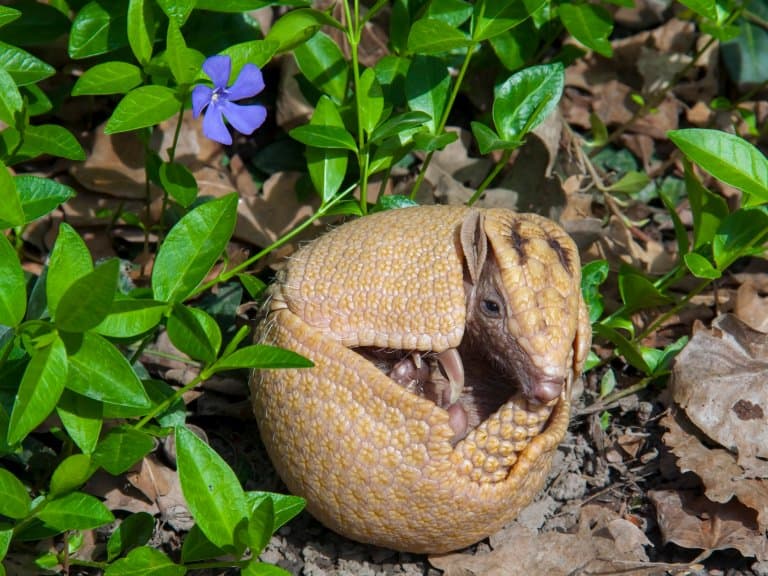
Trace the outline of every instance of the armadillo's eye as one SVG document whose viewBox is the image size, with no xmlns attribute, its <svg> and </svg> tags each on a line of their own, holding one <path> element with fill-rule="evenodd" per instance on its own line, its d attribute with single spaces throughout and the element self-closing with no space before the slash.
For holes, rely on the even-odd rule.
<svg viewBox="0 0 768 576">
<path fill-rule="evenodd" d="M 501 308 L 500 304 L 496 301 L 491 299 L 485 299 L 481 301 L 481 309 L 484 314 L 489 317 L 494 318 L 501 318 Z"/>
</svg>

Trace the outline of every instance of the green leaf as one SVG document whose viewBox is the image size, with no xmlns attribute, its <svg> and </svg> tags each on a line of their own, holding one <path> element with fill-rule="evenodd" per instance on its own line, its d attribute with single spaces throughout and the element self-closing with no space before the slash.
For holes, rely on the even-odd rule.
<svg viewBox="0 0 768 576">
<path fill-rule="evenodd" d="M 71 92 L 73 96 L 123 94 L 140 85 L 143 81 L 141 69 L 131 63 L 116 61 L 112 61 L 96 65 L 84 72 L 74 85 Z"/>
<path fill-rule="evenodd" d="M 95 327 L 94 331 L 104 336 L 115 338 L 129 338 L 138 336 L 158 326 L 168 308 L 167 303 L 146 299 L 116 299 L 112 303 L 109 313 L 100 324 Z"/>
<path fill-rule="evenodd" d="M 608 39 L 613 29 L 613 22 L 609 12 L 600 6 L 585 3 L 583 4 L 560 4 L 558 8 L 560 19 L 570 34 L 582 44 L 606 57 L 612 57 L 612 47 Z"/>
<path fill-rule="evenodd" d="M 167 322 L 167 333 L 174 346 L 192 358 L 208 364 L 215 360 L 221 345 L 221 332 L 215 320 L 202 309 L 188 307 L 176 302 Z"/>
<path fill-rule="evenodd" d="M 6 227 L 13 227 L 22 225 L 25 221 L 25 217 L 22 205 L 14 179 L 11 175 L 4 163 L 0 160 L 0 219 L 6 223 Z"/>
<path fill-rule="evenodd" d="M 91 254 L 83 241 L 74 229 L 66 223 L 62 223 L 59 228 L 59 232 L 50 256 L 46 280 L 46 293 L 49 312 L 54 317 L 61 297 L 76 280 L 90 273 L 93 269 Z"/>
<path fill-rule="evenodd" d="M 396 194 L 387 195 L 380 195 L 377 200 L 377 202 L 373 209 L 371 209 L 371 213 L 407 207 L 416 206 L 419 204 L 413 200 L 408 196 Z"/>
<path fill-rule="evenodd" d="M 524 21 L 544 4 L 544 0 L 528 0 L 524 2 L 519 0 L 482 0 L 475 3 L 472 26 L 472 36 L 475 41 L 483 41 L 497 36 L 509 30 Z"/>
<path fill-rule="evenodd" d="M 151 404 L 140 380 L 123 355 L 109 341 L 94 333 L 86 332 L 82 334 L 66 334 L 62 336 L 65 342 L 69 361 L 69 373 L 66 384 L 67 388 L 92 399 L 122 406 L 141 408 L 149 408 Z"/>
<path fill-rule="evenodd" d="M 129 0 L 127 15 L 128 19 L 127 23 L 128 41 L 134 55 L 142 66 L 146 66 L 150 61 L 152 54 L 153 44 L 154 18 L 151 4 L 145 0 Z"/>
<path fill-rule="evenodd" d="M 3 496 L 0 500 L 0 514 L 15 519 L 21 519 L 26 517 L 29 512 L 32 502 L 27 490 L 21 481 L 13 474 L 4 468 L 0 468 L 0 492 Z"/>
<path fill-rule="evenodd" d="M 412 111 L 420 111 L 430 115 L 431 119 L 425 123 L 430 133 L 435 134 L 447 102 L 450 85 L 450 75 L 447 67 L 443 61 L 435 57 L 416 55 L 409 67 L 405 82 L 406 99 Z"/>
<path fill-rule="evenodd" d="M 480 122 L 471 121 L 471 128 L 481 154 L 487 154 L 492 151 L 499 150 L 513 149 L 520 146 L 521 143 L 511 142 L 501 139 L 495 131 Z"/>
<path fill-rule="evenodd" d="M 251 509 L 255 509 L 264 499 L 269 499 L 272 501 L 274 510 L 273 531 L 277 531 L 281 527 L 291 520 L 303 510 L 306 504 L 304 498 L 292 495 L 258 491 L 251 491 L 246 493 L 246 498 Z"/>
<path fill-rule="evenodd" d="M 185 537 L 182 548 L 181 559 L 185 564 L 220 557 L 226 554 L 225 550 L 216 546 L 203 534 L 198 525 L 193 525 Z"/>
<path fill-rule="evenodd" d="M 628 363 L 641 372 L 646 375 L 650 375 L 652 371 L 643 357 L 634 345 L 617 331 L 610 327 L 598 323 L 593 326 L 593 329 L 597 335 L 608 340 L 615 345 L 617 350 L 624 358 Z"/>
<path fill-rule="evenodd" d="M 595 260 L 584 265 L 582 269 L 582 278 L 581 283 L 582 293 L 586 304 L 589 310 L 590 323 L 595 323 L 602 315 L 604 308 L 603 297 L 600 293 L 599 288 L 607 279 L 609 272 L 609 263 L 605 260 Z"/>
<path fill-rule="evenodd" d="M 442 149 L 449 144 L 457 140 L 458 136 L 457 132 L 449 132 L 445 131 L 438 135 L 434 135 L 424 131 L 414 134 L 413 139 L 416 149 L 430 152 Z"/>
<path fill-rule="evenodd" d="M 155 441 L 153 437 L 145 432 L 127 427 L 112 428 L 99 443 L 92 455 L 93 462 L 103 468 L 109 473 L 116 476 L 125 472 L 150 452 L 155 446 Z"/>
<path fill-rule="evenodd" d="M 368 142 L 377 143 L 392 136 L 399 135 L 421 128 L 430 120 L 431 116 L 425 112 L 411 111 L 400 114 L 392 118 L 375 128 Z"/>
<path fill-rule="evenodd" d="M 768 235 L 768 214 L 760 209 L 741 209 L 724 218 L 713 240 L 713 251 L 714 259 L 718 269 L 723 271 L 737 259 L 750 254 L 754 247 L 765 241 L 766 235 Z"/>
<path fill-rule="evenodd" d="M 17 117 L 23 109 L 24 105 L 21 93 L 16 83 L 9 73 L 0 67 L 0 119 L 11 127 L 17 124 Z"/>
<path fill-rule="evenodd" d="M 75 490 L 86 483 L 96 469 L 92 467 L 90 455 L 82 454 L 73 454 L 61 461 L 54 471 L 51 478 L 49 497 L 57 497 L 66 494 Z"/>
<path fill-rule="evenodd" d="M 599 397 L 604 398 L 610 394 L 615 388 L 617 383 L 615 374 L 613 370 L 609 368 L 604 374 L 600 381 L 599 392 Z"/>
<path fill-rule="evenodd" d="M 698 249 L 712 241 L 724 218 L 728 216 L 729 210 L 725 199 L 711 192 L 703 186 L 693 171 L 690 163 L 686 159 L 684 163 L 686 188 L 693 218 L 694 249 Z"/>
<path fill-rule="evenodd" d="M 659 307 L 673 302 L 672 298 L 664 294 L 648 279 L 638 271 L 626 265 L 622 265 L 619 271 L 618 283 L 619 287 L 619 291 L 623 302 L 629 311 Z"/>
<path fill-rule="evenodd" d="M 384 103 L 383 92 L 381 87 L 372 68 L 367 68 L 361 76 L 359 90 L 360 96 L 359 121 L 366 133 L 370 135 L 382 119 L 384 111 Z"/>
<path fill-rule="evenodd" d="M 764 56 L 768 48 L 768 30 L 755 23 L 749 22 L 747 18 L 741 17 L 736 21 L 738 27 L 731 26 L 725 27 L 714 25 L 713 35 L 717 34 L 720 43 L 719 52 L 731 81 L 736 85 L 741 86 L 759 84 L 768 78 L 768 63 Z M 760 17 L 764 18 L 768 15 L 768 11 L 764 8 L 768 6 L 762 2 L 759 6 L 763 6 Z M 729 38 L 725 37 L 735 28 L 735 37 Z"/>
<path fill-rule="evenodd" d="M 104 570 L 104 576 L 182 576 L 188 572 L 184 566 L 177 565 L 168 557 L 157 549 L 146 546 L 133 549 L 125 558 L 118 559 Z"/>
<path fill-rule="evenodd" d="M 52 179 L 48 178 L 23 174 L 16 175 L 14 179 L 24 213 L 25 223 L 30 223 L 54 210 L 61 204 L 74 197 L 75 193 L 73 189 Z"/>
<path fill-rule="evenodd" d="M 459 27 L 467 21 L 472 14 L 472 5 L 464 0 L 433 0 L 429 5 L 426 14 L 427 17 L 443 21 L 455 27 Z"/>
<path fill-rule="evenodd" d="M 218 199 L 207 202 L 196 207 L 175 224 L 168 234 L 157 255 L 152 273 L 152 288 L 155 299 L 168 302 L 179 302 L 187 298 L 205 277 L 225 248 L 234 230 L 237 213 L 237 194 L 229 194 Z"/>
<path fill-rule="evenodd" d="M 65 389 L 60 398 L 56 410 L 58 415 L 71 439 L 84 454 L 91 454 L 96 446 L 101 432 L 104 413 L 102 403 Z"/>
<path fill-rule="evenodd" d="M 176 427 L 177 465 L 182 491 L 192 514 L 201 530 L 214 545 L 222 547 L 235 545 L 235 533 L 239 526 L 244 523 L 249 515 L 246 498 L 239 481 L 233 471 L 214 450 L 185 427 Z"/>
<path fill-rule="evenodd" d="M 117 287 L 120 262 L 117 258 L 113 258 L 98 266 L 91 272 L 75 280 L 61 297 L 54 320 L 57 328 L 67 332 L 84 332 L 93 328 L 103 321 L 110 311 Z"/>
<path fill-rule="evenodd" d="M 717 20 L 717 13 L 716 0 L 680 0 L 680 3 L 691 9 L 697 14 L 705 18 L 715 21 Z"/>
<path fill-rule="evenodd" d="M 415 21 L 411 27 L 408 38 L 408 51 L 415 54 L 434 54 L 471 47 L 475 42 L 459 29 L 441 20 L 425 18 Z"/>
<path fill-rule="evenodd" d="M 4 69 L 13 79 L 18 87 L 24 86 L 28 84 L 32 84 L 51 76 L 55 73 L 55 69 L 51 66 L 19 48 L 11 45 L 4 42 L 0 42 L 0 68 Z"/>
<path fill-rule="evenodd" d="M 271 499 L 266 498 L 253 508 L 252 512 L 248 520 L 245 540 L 252 553 L 256 556 L 260 554 L 269 542 L 273 533 L 274 525 L 274 507 Z"/>
<path fill-rule="evenodd" d="M 195 0 L 156 0 L 161 9 L 171 22 L 172 22 L 179 27 L 183 26 L 196 4 Z"/>
<path fill-rule="evenodd" d="M 267 286 L 263 281 L 256 277 L 249 274 L 238 274 L 237 276 L 250 297 L 253 300 L 259 299 L 267 288 Z"/>
<path fill-rule="evenodd" d="M 4 6 L 0 6 L 0 27 L 6 26 L 8 24 L 16 20 L 20 17 L 22 13 L 18 10 L 10 7 Z"/>
<path fill-rule="evenodd" d="M 760 202 L 768 202 L 768 159 L 754 146 L 745 140 L 735 135 L 716 130 L 706 129 L 683 129 L 667 132 L 668 136 L 679 149 L 692 161 L 716 178 L 749 194 Z"/>
<path fill-rule="evenodd" d="M 242 68 L 247 63 L 251 63 L 262 69 L 272 58 L 279 47 L 278 43 L 274 41 L 260 40 L 254 40 L 233 45 L 221 51 L 221 55 L 229 55 L 232 61 L 231 77 L 236 77 Z"/>
<path fill-rule="evenodd" d="M 49 527 L 59 531 L 70 530 L 86 530 L 96 528 L 114 521 L 114 517 L 102 502 L 91 495 L 79 492 L 72 492 L 62 497 L 51 500 L 36 516 Z"/>
<path fill-rule="evenodd" d="M 187 208 L 196 200 L 198 193 L 198 187 L 196 179 L 189 169 L 184 165 L 174 162 L 164 162 L 161 166 L 159 172 L 160 181 L 165 191 L 185 208 Z"/>
<path fill-rule="evenodd" d="M 0 235 L 0 325 L 15 327 L 23 321 L 27 301 L 24 274 L 18 256 L 5 235 Z"/>
<path fill-rule="evenodd" d="M 117 527 L 110 536 L 107 542 L 107 560 L 111 562 L 120 555 L 136 547 L 145 545 L 149 540 L 153 534 L 155 522 L 153 516 L 145 512 L 138 512 L 126 517 Z"/>
<path fill-rule="evenodd" d="M 230 355 L 220 359 L 211 369 L 215 372 L 245 368 L 259 368 L 263 369 L 282 368 L 302 368 L 315 366 L 311 361 L 296 353 L 291 351 L 267 345 L 255 344 L 238 349 Z"/>
<path fill-rule="evenodd" d="M 188 85 L 193 83 L 199 74 L 205 58 L 203 54 L 196 50 L 188 48 L 178 24 L 173 19 L 169 21 L 167 33 L 165 59 L 169 66 L 178 85 Z"/>
<path fill-rule="evenodd" d="M 100 3 L 94 0 L 82 7 L 75 17 L 70 32 L 68 50 L 70 57 L 77 59 L 100 55 L 117 49 L 127 45 L 128 41 L 126 33 L 127 23 L 126 2 L 116 2 Z"/>
<path fill-rule="evenodd" d="M 309 146 L 321 148 L 335 148 L 346 149 L 355 152 L 357 151 L 357 146 L 353 137 L 346 129 L 336 126 L 308 125 L 301 125 L 289 131 L 291 137 Z"/>
<path fill-rule="evenodd" d="M 524 136 L 542 122 L 558 105 L 565 84 L 564 69 L 561 63 L 555 63 L 529 67 L 514 74 L 496 88 L 493 106 L 493 117 L 495 126 L 501 138 L 510 142 L 520 142 Z"/>
<path fill-rule="evenodd" d="M 634 171 L 629 171 L 616 182 L 611 185 L 608 189 L 608 191 L 616 193 L 622 193 L 630 195 L 638 193 L 648 185 L 651 181 L 649 177 L 645 173 Z"/>
<path fill-rule="evenodd" d="M 666 193 L 659 189 L 659 196 L 664 204 L 672 220 L 678 247 L 678 254 L 681 255 L 688 253 L 690 245 L 687 228 L 686 228 L 677 212 L 673 203 Z"/>
<path fill-rule="evenodd" d="M 13 162 L 16 163 L 34 158 L 44 154 L 48 154 L 78 161 L 85 160 L 85 152 L 75 137 L 65 127 L 53 124 L 34 126 L 27 126 L 23 136 L 22 147 L 13 155 Z"/>
<path fill-rule="evenodd" d="M 61 339 L 57 335 L 49 345 L 36 351 L 30 351 L 31 359 L 24 372 L 15 400 L 11 414 L 8 429 L 8 444 L 15 444 L 21 441 L 33 430 L 47 418 L 54 409 L 63 390 L 68 372 L 68 365 L 65 348 Z"/>
<path fill-rule="evenodd" d="M 288 12 L 279 18 L 272 26 L 264 40 L 275 42 L 278 47 L 275 53 L 282 53 L 292 50 L 312 37 L 322 26 L 327 25 L 337 28 L 342 29 L 342 25 L 328 14 L 317 10 L 307 8 Z"/>
<path fill-rule="evenodd" d="M 12 528 L 6 529 L 0 529 L 0 562 L 6 557 L 9 547 L 14 535 L 14 532 Z M 0 563 L 0 576 L 6 576 L 5 568 Z M 0 7 L 0 11 L 3 9 Z"/>
<path fill-rule="evenodd" d="M 313 146 L 308 146 L 306 152 L 307 164 L 311 180 L 324 202 L 333 197 L 342 185 L 348 164 L 348 154 L 345 150 L 334 148 L 320 148 Z M 334 126 L 343 129 L 343 122 L 336 105 L 326 96 L 322 96 L 319 100 L 315 111 L 310 122 L 310 126 Z"/>
<path fill-rule="evenodd" d="M 721 271 L 717 270 L 707 258 L 697 253 L 691 252 L 683 255 L 683 259 L 685 264 L 688 269 L 695 277 L 705 279 L 716 279 L 721 277 L 722 275 Z"/>
<path fill-rule="evenodd" d="M 292 574 L 281 567 L 259 561 L 258 558 L 253 558 L 241 571 L 241 576 L 289 576 Z"/>
<path fill-rule="evenodd" d="M 322 32 L 318 32 L 308 40 L 295 48 L 294 55 L 300 71 L 317 89 L 329 95 L 339 104 L 346 99 L 349 70 L 348 64 L 336 42 Z"/>
<path fill-rule="evenodd" d="M 179 112 L 180 104 L 176 97 L 175 91 L 170 88 L 162 86 L 150 85 L 136 88 L 124 96 L 115 109 L 104 129 L 105 134 L 112 134 L 156 125 Z"/>
</svg>

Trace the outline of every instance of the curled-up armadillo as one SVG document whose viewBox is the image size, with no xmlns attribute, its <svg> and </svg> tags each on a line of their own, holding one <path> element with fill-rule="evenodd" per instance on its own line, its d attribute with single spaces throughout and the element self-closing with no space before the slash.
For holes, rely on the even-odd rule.
<svg viewBox="0 0 768 576">
<path fill-rule="evenodd" d="M 486 537 L 514 518 L 542 486 L 554 452 L 568 425 L 572 381 L 579 375 L 590 344 L 590 324 L 580 290 L 580 261 L 574 244 L 561 228 L 547 218 L 500 209 L 433 206 L 408 208 L 376 214 L 342 225 L 298 251 L 272 287 L 268 315 L 260 327 L 260 341 L 294 350 L 314 361 L 314 368 L 254 372 L 251 382 L 253 402 L 262 438 L 276 468 L 291 491 L 306 498 L 309 511 L 329 527 L 353 539 L 405 551 L 439 553 L 463 547 Z"/>
</svg>

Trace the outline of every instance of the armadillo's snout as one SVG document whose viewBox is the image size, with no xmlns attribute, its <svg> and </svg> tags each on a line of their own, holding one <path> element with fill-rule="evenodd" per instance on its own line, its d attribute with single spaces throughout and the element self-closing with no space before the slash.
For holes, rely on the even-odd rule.
<svg viewBox="0 0 768 576">
<path fill-rule="evenodd" d="M 543 404 L 546 404 L 560 397 L 564 386 L 564 377 L 547 377 L 536 382 L 533 388 L 533 399 Z"/>
</svg>

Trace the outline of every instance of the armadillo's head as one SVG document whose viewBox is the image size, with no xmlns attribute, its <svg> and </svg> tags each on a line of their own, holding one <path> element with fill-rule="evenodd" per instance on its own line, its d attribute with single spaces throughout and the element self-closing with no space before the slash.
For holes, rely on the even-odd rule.
<svg viewBox="0 0 768 576">
<path fill-rule="evenodd" d="M 460 231 L 462 248 L 466 263 L 465 285 L 467 293 L 467 334 L 473 343 L 474 352 L 485 358 L 502 378 L 521 388 L 529 400 L 547 403 L 559 397 L 567 379 L 574 369 L 574 342 L 578 342 L 588 337 L 580 317 L 581 296 L 572 286 L 579 285 L 581 276 L 576 246 L 563 230 L 545 218 L 530 214 L 516 214 L 501 210 L 489 210 L 484 212 L 475 211 L 468 214 Z"/>
</svg>

